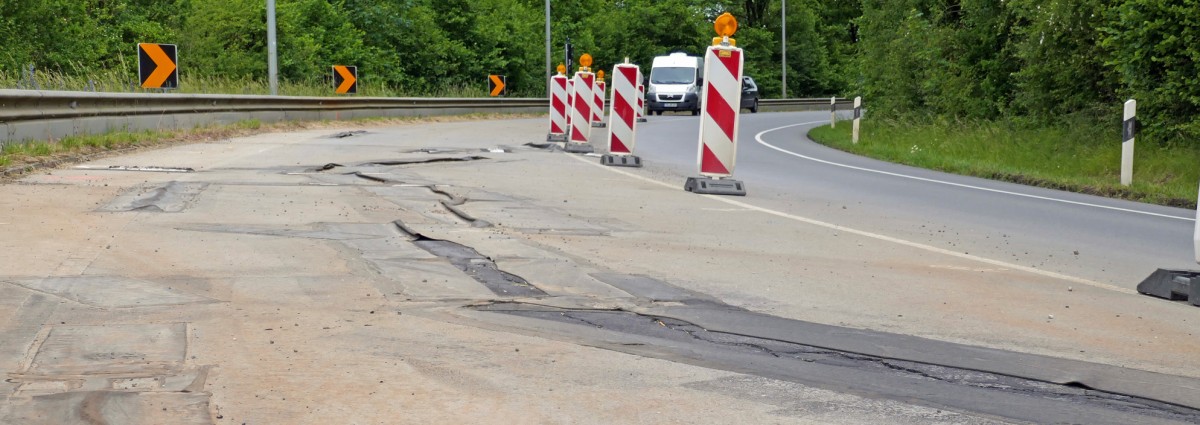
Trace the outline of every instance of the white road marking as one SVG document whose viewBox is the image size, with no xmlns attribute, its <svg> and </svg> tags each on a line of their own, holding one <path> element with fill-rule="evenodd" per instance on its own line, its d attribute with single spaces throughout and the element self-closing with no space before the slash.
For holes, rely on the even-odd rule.
<svg viewBox="0 0 1200 425">
<path fill-rule="evenodd" d="M 884 235 L 861 230 L 756 206 L 717 195 L 697 195 L 708 199 L 795 221 L 892 243 L 912 248 L 1009 269 L 1016 270 L 1047 277 L 1126 294 L 1138 294 L 1135 290 L 1045 270 L 1005 262 L 958 252 Z M 577 155 L 565 154 L 570 158 L 645 182 L 676 190 L 683 190 L 681 184 L 671 184 L 641 176 L 615 168 L 606 166 Z"/>
<path fill-rule="evenodd" d="M 755 139 L 759 144 L 783 153 L 812 161 L 845 168 L 903 178 L 964 188 L 1016 196 L 1063 203 L 1096 208 L 1188 221 L 1195 221 L 1195 217 L 1184 217 L 1116 207 L 1088 203 L 1002 190 L 926 178 L 861 167 L 833 162 L 804 155 L 783 149 L 765 142 L 761 136 L 767 133 L 792 127 L 823 123 L 829 121 L 827 120 L 789 125 L 766 130 L 755 135 Z"/>
</svg>

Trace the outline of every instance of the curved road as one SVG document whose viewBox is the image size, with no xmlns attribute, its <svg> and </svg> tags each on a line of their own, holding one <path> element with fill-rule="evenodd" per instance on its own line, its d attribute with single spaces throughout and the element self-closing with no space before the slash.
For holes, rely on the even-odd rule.
<svg viewBox="0 0 1200 425">
<path fill-rule="evenodd" d="M 1131 290 L 1157 268 L 1193 268 L 1191 237 L 1194 211 L 1098 197 L 938 172 L 869 159 L 819 145 L 805 137 L 810 128 L 828 124 L 828 113 L 820 112 L 742 114 L 735 177 L 746 182 L 748 192 L 747 203 L 855 229 L 1005 263 L 1059 273 Z M 684 175 L 696 175 L 697 118 L 688 116 L 653 116 L 639 127 L 637 152 L 648 165 Z"/>
</svg>

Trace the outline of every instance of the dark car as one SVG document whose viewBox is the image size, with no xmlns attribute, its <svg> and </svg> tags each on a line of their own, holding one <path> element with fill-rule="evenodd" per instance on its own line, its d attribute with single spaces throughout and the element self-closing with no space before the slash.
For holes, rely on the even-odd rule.
<svg viewBox="0 0 1200 425">
<path fill-rule="evenodd" d="M 757 85 L 751 77 L 747 76 L 743 76 L 742 81 L 742 91 L 741 95 L 740 108 L 745 109 L 749 109 L 751 113 L 757 113 L 759 108 L 759 94 Z"/>
</svg>

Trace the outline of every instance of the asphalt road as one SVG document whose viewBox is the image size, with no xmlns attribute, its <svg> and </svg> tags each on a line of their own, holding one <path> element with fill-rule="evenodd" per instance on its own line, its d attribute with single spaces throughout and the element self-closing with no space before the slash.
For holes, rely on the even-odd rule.
<svg viewBox="0 0 1200 425">
<path fill-rule="evenodd" d="M 771 208 L 806 217 L 996 261 L 1045 270 L 1132 290 L 1156 268 L 1195 269 L 1191 237 L 1195 211 L 1119 200 L 944 173 L 868 159 L 813 143 L 805 134 L 815 126 L 828 125 L 828 113 L 742 113 L 735 177 L 746 182 L 751 200 L 779 200 Z M 637 151 L 647 163 L 660 165 L 687 176 L 696 174 L 697 116 L 652 116 L 640 127 Z M 921 146 L 926 151 L 937 147 Z"/>
<path fill-rule="evenodd" d="M 641 170 L 603 167 L 597 158 L 528 145 L 545 137 L 545 119 L 439 122 L 366 128 L 327 128 L 204 142 L 136 152 L 33 174 L 0 188 L 0 367 L 0 423 L 777 423 L 815 424 L 1194 423 L 1200 415 L 1200 344 L 1193 327 L 1200 309 L 1137 295 L 1113 270 L 1140 277 L 1142 264 L 1117 263 L 1119 240 L 1076 222 L 1137 218 L 1143 226 L 1171 233 L 1171 218 L 989 192 L 840 167 L 779 152 L 766 144 L 822 160 L 866 167 L 891 167 L 805 144 L 800 126 L 764 131 L 824 118 L 820 113 L 745 114 L 738 174 L 751 190 L 746 198 L 699 196 L 681 189 L 695 162 L 695 117 L 653 117 L 640 131 Z M 1051 219 L 1011 211 L 1037 208 Z"/>
</svg>

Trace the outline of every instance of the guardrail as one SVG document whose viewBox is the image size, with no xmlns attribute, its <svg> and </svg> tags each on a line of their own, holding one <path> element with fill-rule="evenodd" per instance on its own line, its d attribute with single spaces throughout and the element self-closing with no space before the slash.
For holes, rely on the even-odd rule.
<svg viewBox="0 0 1200 425">
<path fill-rule="evenodd" d="M 485 112 L 498 113 L 542 113 L 548 109 L 548 100 L 538 98 L 412 98 L 332 97 L 304 97 L 237 95 L 200 95 L 9 90 L 0 90 L 0 145 L 35 140 L 53 140 L 72 135 L 100 133 L 119 130 L 175 129 L 214 124 L 227 124 L 254 119 L 265 122 L 287 121 L 336 120 L 375 117 L 454 115 Z"/>
<path fill-rule="evenodd" d="M 204 95 L 12 90 L 0 90 L 0 145 L 35 140 L 54 140 L 71 135 L 94 134 L 120 130 L 176 129 L 215 124 L 229 124 L 252 119 L 264 122 L 290 121 L 339 120 L 372 117 L 387 117 L 453 115 L 472 113 L 542 113 L 548 110 L 548 100 L 541 98 L 385 98 L 363 97 L 300 97 L 244 95 Z M 761 99 L 760 106 L 775 110 L 798 109 L 817 109 L 828 106 L 829 98 L 817 99 Z M 838 99 L 839 110 L 850 103 L 845 99 Z"/>
<path fill-rule="evenodd" d="M 794 98 L 790 99 L 760 99 L 759 103 L 761 107 L 773 109 L 794 109 L 817 110 L 828 109 L 830 105 L 830 98 Z M 852 106 L 853 100 L 846 98 L 836 98 L 836 104 L 839 110 L 847 110 Z"/>
</svg>

